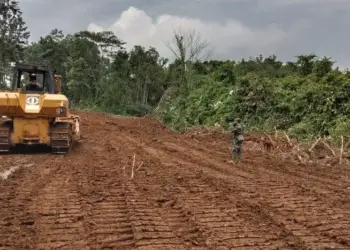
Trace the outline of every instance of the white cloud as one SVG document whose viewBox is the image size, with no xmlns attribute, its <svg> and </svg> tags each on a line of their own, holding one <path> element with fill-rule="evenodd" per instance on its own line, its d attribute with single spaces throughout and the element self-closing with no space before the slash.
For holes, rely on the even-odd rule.
<svg viewBox="0 0 350 250">
<path fill-rule="evenodd" d="M 123 12 L 114 24 L 108 27 L 102 27 L 94 23 L 88 24 L 88 30 L 92 31 L 111 30 L 121 39 L 127 43 L 126 46 L 129 49 L 136 45 L 151 46 L 156 47 L 162 56 L 172 58 L 172 54 L 165 44 L 173 38 L 173 28 L 194 29 L 201 34 L 202 38 L 208 41 L 213 49 L 212 57 L 219 59 L 237 59 L 242 57 L 255 56 L 261 53 L 265 55 L 276 53 L 286 40 L 290 39 L 291 34 L 280 29 L 275 25 L 271 25 L 259 30 L 255 30 L 234 19 L 228 19 L 223 22 L 205 21 L 198 19 L 164 14 L 159 16 L 154 20 L 148 14 L 143 11 L 133 7 L 130 7 Z"/>
<path fill-rule="evenodd" d="M 100 26 L 93 23 L 90 23 L 88 26 L 88 30 L 91 31 L 98 32 L 102 32 L 104 29 Z"/>
</svg>

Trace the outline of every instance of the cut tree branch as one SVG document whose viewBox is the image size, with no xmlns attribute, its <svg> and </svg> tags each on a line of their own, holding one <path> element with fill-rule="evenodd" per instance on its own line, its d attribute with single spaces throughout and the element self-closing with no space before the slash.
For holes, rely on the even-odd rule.
<svg viewBox="0 0 350 250">
<path fill-rule="evenodd" d="M 342 160 L 344 148 L 344 138 L 345 137 L 341 136 L 341 146 L 339 160 L 339 164 L 342 164 Z"/>
<path fill-rule="evenodd" d="M 321 139 L 321 137 L 319 137 L 312 145 L 309 149 L 308 151 L 311 153 L 314 148 L 318 143 Z"/>
<path fill-rule="evenodd" d="M 134 173 L 135 161 L 136 155 L 134 152 L 132 167 L 131 175 L 131 179 L 134 178 Z"/>
<path fill-rule="evenodd" d="M 326 142 L 322 141 L 322 142 L 326 147 L 326 148 L 330 150 L 333 155 L 333 156 L 337 156 L 336 155 L 334 151 Z"/>
</svg>

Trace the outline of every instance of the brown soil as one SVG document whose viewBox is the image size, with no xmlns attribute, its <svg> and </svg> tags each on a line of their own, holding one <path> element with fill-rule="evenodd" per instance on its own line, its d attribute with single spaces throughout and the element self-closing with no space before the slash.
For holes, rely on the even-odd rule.
<svg viewBox="0 0 350 250">
<path fill-rule="evenodd" d="M 0 249 L 201 249 L 350 249 L 350 191 L 349 170 L 338 166 L 332 167 L 291 162 L 267 151 L 258 150 L 255 143 L 260 138 L 254 135 L 244 144 L 243 160 L 239 163 L 230 163 L 230 136 L 219 132 L 212 134 L 182 134 L 171 132 L 158 122 L 148 118 L 111 117 L 103 114 L 76 112 L 81 116 L 83 139 L 68 156 L 58 156 L 47 154 L 0 155 L 0 173 L 12 167 L 18 167 L 8 179 L 0 180 Z M 135 159 L 133 179 L 131 175 L 134 154 Z"/>
</svg>

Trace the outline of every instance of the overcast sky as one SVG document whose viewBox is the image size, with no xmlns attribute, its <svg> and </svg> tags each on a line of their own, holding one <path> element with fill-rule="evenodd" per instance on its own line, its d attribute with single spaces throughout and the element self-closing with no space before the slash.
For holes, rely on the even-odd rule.
<svg viewBox="0 0 350 250">
<path fill-rule="evenodd" d="M 201 34 L 202 38 L 207 40 L 213 49 L 211 58 L 220 59 L 238 59 L 261 54 L 268 56 L 273 53 L 282 60 L 294 60 L 294 56 L 305 53 L 316 53 L 319 57 L 327 56 L 332 57 L 340 67 L 350 68 L 349 48 L 350 44 L 350 0 L 20 0 L 20 6 L 23 12 L 23 16 L 32 34 L 31 40 L 37 40 L 40 36 L 44 36 L 54 28 L 62 29 L 66 34 L 85 29 L 96 30 L 111 30 L 130 47 L 137 44 L 156 47 L 163 56 L 171 57 L 171 51 L 163 44 L 172 38 L 173 27 L 193 28 Z"/>
</svg>

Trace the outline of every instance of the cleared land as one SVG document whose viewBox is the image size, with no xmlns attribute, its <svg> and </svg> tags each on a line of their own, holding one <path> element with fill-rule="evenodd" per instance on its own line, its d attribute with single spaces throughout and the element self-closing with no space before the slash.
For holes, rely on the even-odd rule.
<svg viewBox="0 0 350 250">
<path fill-rule="evenodd" d="M 112 117 L 101 114 L 78 112 L 82 119 L 82 131 L 84 138 L 68 156 L 57 156 L 44 153 L 8 155 L 0 156 L 0 212 L 0 249 L 293 249 L 350 249 L 350 192 L 349 171 L 344 168 L 300 164 L 282 159 L 271 153 L 263 153 L 252 146 L 258 143 L 248 139 L 245 145 L 244 160 L 237 164 L 229 163 L 230 151 L 230 136 L 221 134 L 199 135 L 188 135 L 171 132 L 158 122 L 148 118 L 137 118 Z M 135 154 L 134 177 L 130 177 Z"/>
</svg>

